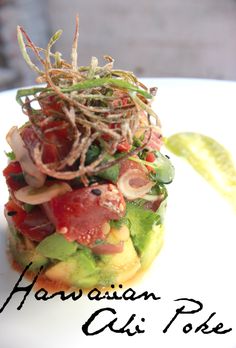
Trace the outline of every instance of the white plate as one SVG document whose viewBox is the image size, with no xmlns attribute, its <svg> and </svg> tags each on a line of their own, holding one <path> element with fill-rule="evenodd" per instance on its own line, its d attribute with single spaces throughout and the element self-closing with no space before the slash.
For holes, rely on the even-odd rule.
<svg viewBox="0 0 236 348">
<path fill-rule="evenodd" d="M 146 290 L 162 296 L 160 301 L 148 300 L 125 301 L 111 300 L 91 301 L 85 296 L 76 302 L 69 300 L 64 302 L 56 298 L 47 302 L 35 300 L 33 291 L 29 294 L 20 312 L 16 308 L 23 298 L 24 292 L 15 294 L 0 316 L 0 340 L 2 348 L 38 348 L 47 347 L 52 348 L 77 347 L 118 347 L 129 343 L 136 347 L 142 347 L 148 344 L 152 347 L 218 347 L 231 348 L 236 347 L 236 292 L 235 277 L 236 255 L 236 220 L 233 212 L 226 202 L 183 161 L 171 155 L 176 171 L 175 182 L 169 188 L 169 202 L 166 220 L 166 240 L 162 251 L 151 269 L 140 282 L 131 286 L 138 294 Z M 235 121 L 236 115 L 236 83 L 207 80 L 185 79 L 145 79 L 147 85 L 159 87 L 155 108 L 160 116 L 166 136 L 181 131 L 193 131 L 205 133 L 217 139 L 232 151 L 236 151 Z M 117 312 L 118 320 L 116 328 L 125 324 L 131 314 L 135 313 L 136 317 L 131 329 L 139 324 L 141 329 L 145 329 L 145 333 L 129 337 L 125 334 L 112 333 L 109 329 L 95 336 L 86 336 L 81 329 L 83 324 L 95 310 L 103 307 L 113 307 Z M 5 301 L 20 276 L 9 267 L 5 252 L 6 247 L 5 232 L 6 226 L 2 212 L 3 205 L 7 198 L 7 191 L 3 177 L 0 181 L 1 218 L 0 223 L 0 307 Z M 1 118 L 0 136 L 1 146 L 0 160 L 1 170 L 6 164 L 6 158 L 2 151 L 8 149 L 5 140 L 5 134 L 12 125 L 23 123 L 25 119 L 15 101 L 15 91 L 8 91 L 0 94 Z M 212 312 L 217 312 L 208 324 L 212 327 L 223 321 L 225 329 L 232 327 L 232 331 L 223 335 L 194 333 L 194 329 L 206 320 Z M 186 301 L 176 302 L 179 297 L 203 302 L 203 308 L 199 313 L 182 315 L 176 319 L 165 334 L 162 331 L 174 315 L 176 308 L 186 305 L 186 310 L 194 310 L 198 306 Z M 100 327 L 109 319 L 115 319 L 111 313 L 98 318 L 92 330 Z M 193 330 L 187 334 L 183 333 L 183 326 L 192 322 Z M 145 323 L 139 320 L 145 317 Z M 22 286 L 30 283 L 24 282 Z"/>
</svg>

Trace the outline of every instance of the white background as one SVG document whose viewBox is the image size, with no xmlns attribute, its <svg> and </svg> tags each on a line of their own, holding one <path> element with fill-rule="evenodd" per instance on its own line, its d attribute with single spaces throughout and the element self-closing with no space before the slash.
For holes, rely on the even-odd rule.
<svg viewBox="0 0 236 348">
<path fill-rule="evenodd" d="M 171 155 L 172 160 L 176 168 L 176 178 L 169 188 L 169 197 L 166 221 L 166 233 L 165 244 L 159 256 L 150 270 L 142 280 L 131 286 L 139 293 L 145 290 L 152 291 L 161 296 L 161 301 L 106 301 L 94 302 L 84 298 L 74 303 L 70 301 L 63 302 L 57 299 L 46 302 L 35 300 L 33 291 L 28 297 L 22 310 L 17 312 L 16 308 L 24 294 L 17 294 L 0 315 L 0 348 L 37 348 L 48 347 L 52 348 L 77 347 L 118 347 L 129 344 L 139 348 L 145 346 L 167 348 L 167 347 L 236 348 L 236 290 L 235 277 L 236 255 L 235 251 L 236 241 L 236 218 L 230 206 L 184 161 Z M 194 131 L 213 136 L 233 152 L 236 148 L 235 126 L 236 108 L 235 100 L 236 90 L 236 83 L 210 80 L 176 79 L 149 79 L 145 81 L 149 86 L 159 86 L 158 95 L 154 106 L 162 122 L 165 136 L 182 131 Z M 131 314 L 136 313 L 137 319 L 131 328 L 138 324 L 145 329 L 145 333 L 130 337 L 125 334 L 117 334 L 107 331 L 96 336 L 86 337 L 81 330 L 82 325 L 96 308 L 111 307 L 116 309 L 120 325 L 125 324 Z M 5 223 L 2 212 L 2 208 L 7 199 L 7 190 L 2 177 L 0 184 L 1 223 L 0 228 L 0 306 L 3 304 L 20 275 L 10 269 L 6 257 Z M 1 116 L 0 139 L 1 143 L 0 164 L 2 170 L 8 161 L 2 151 L 8 149 L 4 139 L 9 126 L 23 123 L 25 119 L 14 99 L 15 91 L 0 94 Z M 181 297 L 193 298 L 203 303 L 203 311 L 193 315 L 184 315 L 176 320 L 166 334 L 161 333 L 181 304 L 173 301 Z M 196 333 L 192 331 L 187 335 L 182 332 L 183 326 L 190 322 L 195 328 L 207 319 L 212 312 L 217 313 L 210 323 L 214 326 L 223 321 L 225 329 L 232 327 L 233 332 L 223 335 L 205 335 L 200 332 Z M 140 324 L 140 317 L 146 318 L 145 323 Z"/>
</svg>

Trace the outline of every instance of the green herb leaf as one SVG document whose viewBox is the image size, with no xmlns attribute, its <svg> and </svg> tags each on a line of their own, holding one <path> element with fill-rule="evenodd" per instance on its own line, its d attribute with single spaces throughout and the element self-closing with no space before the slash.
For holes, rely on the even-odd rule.
<svg viewBox="0 0 236 348">
<path fill-rule="evenodd" d="M 104 240 L 100 239 L 97 239 L 94 244 L 95 245 L 100 245 L 104 244 Z"/>
<path fill-rule="evenodd" d="M 118 179 L 120 168 L 120 164 L 118 163 L 106 169 L 105 170 L 98 173 L 97 176 L 101 178 L 105 179 L 114 183 L 116 183 Z M 106 155 L 104 162 L 105 163 L 110 160 L 114 159 L 115 158 L 109 155 Z"/>
<path fill-rule="evenodd" d="M 152 229 L 154 225 L 160 224 L 160 218 L 159 214 L 147 209 L 145 209 L 139 206 L 135 205 L 135 203 L 127 203 L 126 208 L 127 209 L 126 213 L 126 217 L 130 223 L 130 229 L 131 235 L 135 248 L 141 253 L 145 248 L 145 244 L 148 239 L 146 234 L 152 233 Z"/>
<path fill-rule="evenodd" d="M 149 192 L 150 195 L 163 195 L 165 200 L 166 197 L 167 199 L 168 194 L 167 190 L 164 184 L 156 183 L 155 186 L 153 186 Z"/>
<path fill-rule="evenodd" d="M 125 215 L 124 217 L 123 217 L 118 220 L 110 220 L 110 226 L 111 228 L 120 229 L 122 225 L 127 225 L 128 223 L 128 221 Z"/>
<path fill-rule="evenodd" d="M 140 147 L 141 146 L 143 142 L 142 143 L 143 139 L 140 136 L 139 138 L 135 136 L 133 138 L 133 146 L 136 147 Z"/>
<path fill-rule="evenodd" d="M 6 152 L 5 150 L 5 155 L 7 156 L 9 160 L 15 160 L 16 159 L 15 155 L 13 151 L 9 152 Z"/>
<path fill-rule="evenodd" d="M 100 150 L 99 146 L 95 145 L 91 145 L 88 150 L 86 154 L 86 157 L 85 164 L 88 165 L 95 161 L 97 159 L 101 152 L 101 148 Z"/>
<path fill-rule="evenodd" d="M 96 175 L 99 176 L 101 178 L 105 179 L 114 183 L 116 183 L 118 179 L 119 174 L 120 166 L 119 164 L 115 164 L 115 165 L 108 168 L 103 171 L 100 172 Z"/>
</svg>

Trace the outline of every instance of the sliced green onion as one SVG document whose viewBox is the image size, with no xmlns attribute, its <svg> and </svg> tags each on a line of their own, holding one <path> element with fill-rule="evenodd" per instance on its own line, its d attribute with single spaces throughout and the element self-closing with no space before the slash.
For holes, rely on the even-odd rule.
<svg viewBox="0 0 236 348">
<path fill-rule="evenodd" d="M 17 37 L 19 46 L 23 57 L 26 62 L 30 67 L 31 68 L 39 74 L 43 74 L 44 72 L 39 69 L 31 60 L 30 57 L 27 52 L 26 47 L 23 36 L 22 32 L 22 28 L 19 26 L 17 26 Z"/>
<path fill-rule="evenodd" d="M 62 88 L 61 91 L 65 93 L 75 91 L 83 90 L 97 87 L 101 87 L 104 85 L 111 85 L 120 88 L 126 89 L 140 94 L 149 99 L 152 99 L 152 95 L 148 92 L 135 86 L 132 84 L 124 80 L 112 78 L 100 78 L 98 79 L 94 79 L 86 80 L 84 81 L 67 88 Z"/>
<path fill-rule="evenodd" d="M 35 95 L 40 92 L 44 91 L 48 91 L 49 89 L 42 87 L 34 87 L 36 88 L 21 89 L 17 91 L 16 97 L 16 101 L 21 105 L 23 105 L 23 103 L 21 99 L 22 97 L 26 97 L 32 95 L 34 96 Z"/>
<path fill-rule="evenodd" d="M 150 115 L 154 117 L 157 121 L 158 123 L 159 121 L 159 119 L 156 113 L 146 104 L 136 95 L 138 94 L 134 92 L 136 91 L 131 91 L 133 92 L 129 92 L 130 97 L 131 97 L 136 104 L 142 109 L 148 113 Z M 139 92 L 138 93 L 143 95 L 145 95 Z M 153 98 L 153 96 L 150 97 Z"/>
<path fill-rule="evenodd" d="M 121 88 L 136 92 L 136 93 L 130 93 L 131 97 L 139 106 L 157 119 L 158 118 L 154 111 L 150 108 L 138 98 L 136 94 L 137 92 L 147 98 L 151 99 L 152 95 L 146 91 L 139 88 L 126 81 L 112 78 L 100 78 L 98 79 L 93 79 L 87 80 L 66 88 L 61 88 L 61 92 L 65 93 L 69 93 L 73 91 L 77 91 L 89 89 L 97 87 L 101 87 L 104 85 L 112 85 Z M 16 97 L 17 102 L 21 105 L 23 104 L 21 98 L 31 95 L 35 95 L 40 92 L 44 91 L 45 92 L 55 92 L 50 88 L 41 87 L 35 88 L 26 89 L 18 90 Z"/>
</svg>

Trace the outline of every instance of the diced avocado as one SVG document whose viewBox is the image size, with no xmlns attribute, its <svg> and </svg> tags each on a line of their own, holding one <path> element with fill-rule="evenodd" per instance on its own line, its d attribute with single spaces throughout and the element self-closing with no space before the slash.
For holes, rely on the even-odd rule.
<svg viewBox="0 0 236 348">
<path fill-rule="evenodd" d="M 126 216 L 129 222 L 131 235 L 131 238 L 133 242 L 141 261 L 141 265 L 143 269 L 147 268 L 151 263 L 159 251 L 162 245 L 163 241 L 163 226 L 161 222 L 161 218 L 159 214 L 159 209 L 155 212 L 136 205 L 128 202 L 127 207 L 127 212 Z M 165 208 L 165 204 L 162 207 L 162 215 Z"/>
<path fill-rule="evenodd" d="M 59 262 L 53 266 L 48 269 L 45 274 L 48 278 L 54 281 L 60 281 L 69 285 L 77 287 L 88 288 L 92 287 L 98 284 L 99 280 L 99 269 L 96 264 L 96 262 L 90 250 L 86 248 L 87 249 L 82 249 L 77 251 L 74 255 L 69 257 L 67 260 Z"/>
<path fill-rule="evenodd" d="M 127 238 L 129 239 L 124 242 L 124 247 L 122 252 L 111 255 L 105 255 L 101 256 L 101 259 L 99 263 L 99 267 L 101 268 L 101 273 L 100 284 L 108 286 L 113 283 L 121 284 L 132 278 L 140 268 L 140 261 L 138 256 L 133 245 L 131 238 Z M 108 235 L 108 243 L 113 243 L 113 236 Z"/>
<path fill-rule="evenodd" d="M 155 225 L 157 226 L 153 226 L 152 230 L 148 234 L 147 239 L 146 239 L 144 248 L 140 251 L 141 268 L 144 270 L 150 266 L 159 252 L 163 244 L 163 239 L 164 229 L 163 225 Z"/>
<path fill-rule="evenodd" d="M 66 240 L 64 236 L 58 233 L 53 233 L 55 234 L 50 235 L 41 241 L 36 248 L 37 251 L 41 254 L 46 257 L 63 261 L 76 252 L 78 245 L 78 243 L 74 242 L 70 242 Z"/>
<path fill-rule="evenodd" d="M 127 226 L 124 224 L 123 224 L 118 228 L 113 227 L 110 229 L 109 236 L 111 235 L 114 240 L 114 242 L 120 243 L 120 242 L 128 240 L 130 237 L 130 232 L 128 226 Z"/>
<path fill-rule="evenodd" d="M 18 241 L 16 244 L 11 238 L 9 241 L 9 248 L 14 260 L 21 266 L 24 268 L 25 267 L 31 262 L 32 262 L 32 264 L 29 269 L 31 271 L 35 271 L 39 270 L 40 267 L 47 264 L 48 260 L 47 258 L 42 255 L 38 253 L 37 253 L 35 249 L 26 249 L 25 243 Z"/>
<path fill-rule="evenodd" d="M 165 220 L 165 215 L 167 204 L 167 199 L 166 199 L 162 201 L 156 213 L 160 216 L 160 223 L 163 224 Z"/>
</svg>

